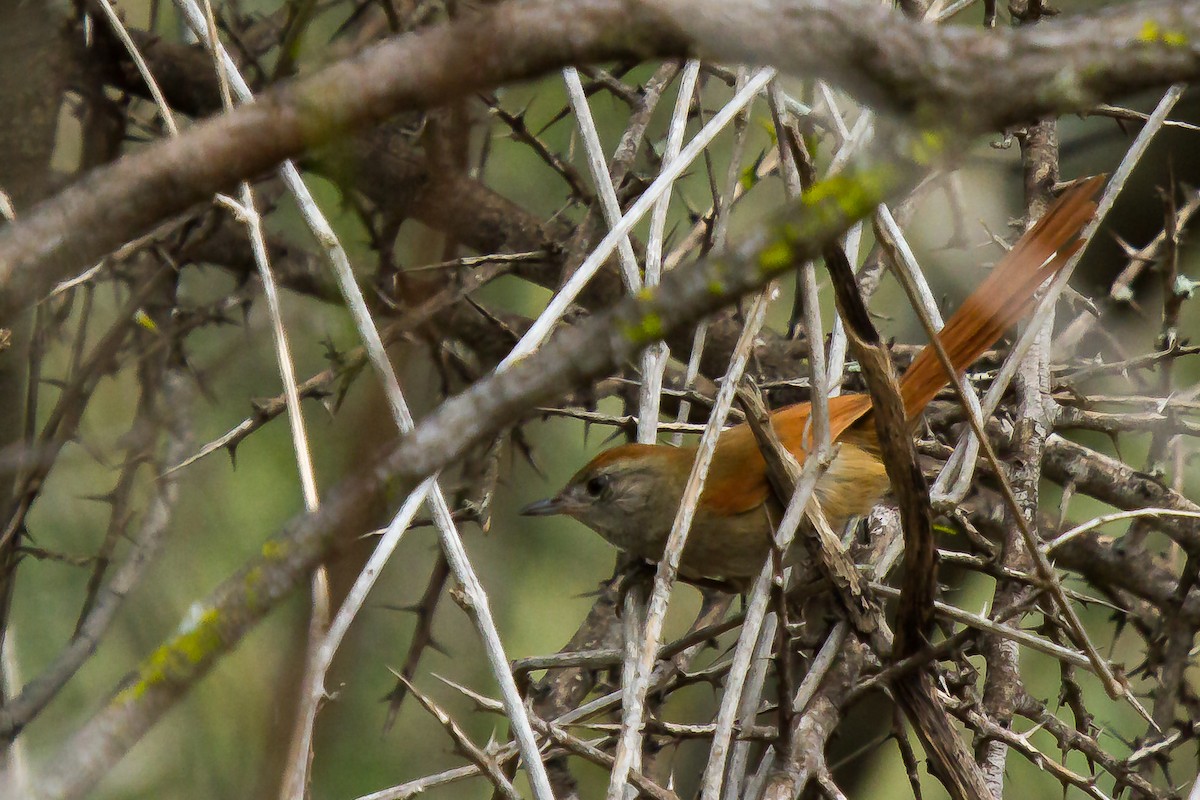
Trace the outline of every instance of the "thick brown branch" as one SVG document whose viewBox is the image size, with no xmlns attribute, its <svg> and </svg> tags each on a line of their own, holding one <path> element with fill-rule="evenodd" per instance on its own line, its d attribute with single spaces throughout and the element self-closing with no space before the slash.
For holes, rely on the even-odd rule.
<svg viewBox="0 0 1200 800">
<path fill-rule="evenodd" d="M 475 90 L 543 74 L 562 65 L 628 57 L 636 59 L 685 55 L 699 51 L 727 60 L 769 61 L 793 72 L 824 75 L 863 98 L 968 132 L 989 130 L 1043 113 L 1087 110 L 1097 102 L 1143 88 L 1196 77 L 1200 64 L 1200 0 L 1140 4 L 1012 31 L 977 32 L 920 25 L 889 9 L 816 0 L 788 0 L 756 14 L 718 0 L 638 3 L 627 0 L 527 0 L 500 4 L 485 13 L 393 40 L 263 95 L 260 101 L 199 125 L 180 138 L 158 144 L 97 172 L 34 210 L 0 234 L 0 292 L 9 307 L 19 307 L 51 283 L 92 262 L 159 221 L 346 130 L 364 128 L 401 111 L 428 108 Z"/>
</svg>

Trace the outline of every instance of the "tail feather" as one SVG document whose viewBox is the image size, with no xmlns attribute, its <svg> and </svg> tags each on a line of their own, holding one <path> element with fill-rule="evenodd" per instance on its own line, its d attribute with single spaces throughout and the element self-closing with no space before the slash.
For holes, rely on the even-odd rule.
<svg viewBox="0 0 1200 800">
<path fill-rule="evenodd" d="M 1026 313 L 1039 286 L 1065 266 L 1070 257 L 1082 246 L 1082 242 L 1074 239 L 1094 213 L 1096 206 L 1092 198 L 1104 181 L 1104 176 L 1097 176 L 1068 189 L 1042 217 L 999 262 L 987 279 L 972 293 L 941 330 L 938 337 L 955 368 L 955 378 L 974 362 Z M 900 387 L 907 418 L 912 421 L 950 380 L 932 345 L 925 347 L 903 376 Z"/>
</svg>

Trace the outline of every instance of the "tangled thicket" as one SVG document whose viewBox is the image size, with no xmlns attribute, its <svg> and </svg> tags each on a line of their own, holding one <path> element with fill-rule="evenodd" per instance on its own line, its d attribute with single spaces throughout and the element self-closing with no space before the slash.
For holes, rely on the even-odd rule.
<svg viewBox="0 0 1200 800">
<path fill-rule="evenodd" d="M 62 8 L 0 1 L 0 100 L 0 199 L 0 437 L 3 662 L 0 797 L 84 796 L 270 612 L 309 585 L 304 614 L 238 664 L 271 699 L 241 697 L 224 675 L 204 734 L 175 726 L 131 755 L 140 772 L 98 784 L 116 797 L 125 783 L 188 798 L 184 769 L 233 775 L 196 781 L 197 793 L 405 797 L 428 791 L 571 797 L 631 786 L 647 797 L 950 796 L 1063 791 L 1067 796 L 1181 798 L 1193 786 L 1200 708 L 1191 661 L 1200 615 L 1200 490 L 1188 479 L 1200 407 L 1188 320 L 1195 260 L 1184 245 L 1200 196 L 1186 83 L 1200 74 L 1200 7 L 1194 2 L 1133 3 L 1063 21 L 1041 2 L 901 1 L 900 8 L 783 0 L 743 8 L 716 2 L 330 2 L 112 7 L 102 0 Z M 883 362 L 906 363 L 927 338 L 910 319 L 931 322 L 964 295 L 966 264 L 989 263 L 1022 227 L 987 228 L 972 210 L 1019 182 L 1027 224 L 1073 179 L 1112 172 L 1073 285 L 970 373 L 996 460 L 978 448 L 961 398 L 947 390 L 931 408 L 915 442 L 919 476 L 835 541 L 801 543 L 836 550 L 738 600 L 727 585 L 678 586 L 621 558 L 562 649 L 542 631 L 521 634 L 544 654 L 512 651 L 509 627 L 581 603 L 511 585 L 573 572 L 596 552 L 560 548 L 538 575 L 516 555 L 535 541 L 510 513 L 510 496 L 543 484 L 526 462 L 566 469 L 562 440 L 586 431 L 675 442 L 702 433 L 721 387 L 740 387 L 735 416 L 811 398 L 810 389 L 889 392 Z M 897 340 L 873 349 L 833 316 L 827 266 Z M 291 426 L 293 461 L 277 453 L 270 486 L 239 479 L 232 459 Z M 388 567 L 387 599 L 366 600 L 374 579 L 408 527 L 435 528 L 441 547 L 407 550 Z M 232 507 L 275 506 L 280 490 L 297 504 L 262 516 L 289 524 L 218 534 Z M 836 572 L 816 568 L 848 555 L 858 566 L 869 611 L 850 613 Z M 254 763 L 234 771 L 243 701 L 276 717 L 255 728 Z M 697 613 L 659 641 L 666 593 Z M 394 602 L 416 612 L 402 624 L 358 612 Z M 649 631 L 662 648 L 649 675 L 635 668 Z M 356 657 L 333 661 L 350 621 L 369 632 L 345 641 Z M 331 413 L 308 445 L 317 403 Z M 427 414 L 414 431 L 407 396 Z M 749 54 L 782 70 L 738 65 Z"/>
</svg>

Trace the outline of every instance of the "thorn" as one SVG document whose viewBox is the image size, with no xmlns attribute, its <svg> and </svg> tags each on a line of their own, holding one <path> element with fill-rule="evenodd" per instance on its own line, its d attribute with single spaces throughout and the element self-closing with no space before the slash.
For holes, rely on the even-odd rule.
<svg viewBox="0 0 1200 800">
<path fill-rule="evenodd" d="M 393 604 L 378 604 L 374 607 L 392 611 L 410 613 L 419 613 L 422 611 L 422 607 L 418 604 L 401 605 Z"/>
</svg>

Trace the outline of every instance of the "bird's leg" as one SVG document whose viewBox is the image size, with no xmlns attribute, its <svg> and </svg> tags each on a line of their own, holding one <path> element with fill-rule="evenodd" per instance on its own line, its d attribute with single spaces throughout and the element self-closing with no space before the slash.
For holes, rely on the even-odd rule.
<svg viewBox="0 0 1200 800">
<path fill-rule="evenodd" d="M 629 591 L 641 581 L 648 583 L 653 580 L 656 570 L 656 564 L 624 552 L 617 564 L 613 575 L 609 580 L 610 585 L 617 583 L 617 615 L 621 616 L 625 599 Z M 740 595 L 749 591 L 751 579 L 722 579 L 688 575 L 680 572 L 676 581 L 695 587 L 707 599 L 710 594 Z"/>
<path fill-rule="evenodd" d="M 732 578 L 724 579 L 697 577 L 691 577 L 680 573 L 678 581 L 690 585 L 698 589 L 706 600 L 711 593 L 733 595 L 744 594 L 749 590 L 751 582 L 749 578 L 743 579 L 736 579 Z"/>
<path fill-rule="evenodd" d="M 644 594 L 648 594 L 655 572 L 655 566 L 646 560 L 623 551 L 617 561 L 613 576 L 610 580 L 610 585 L 615 583 L 617 587 L 616 598 L 616 614 L 619 619 L 623 617 L 627 597 L 629 592 L 640 585 L 645 588 Z"/>
</svg>

